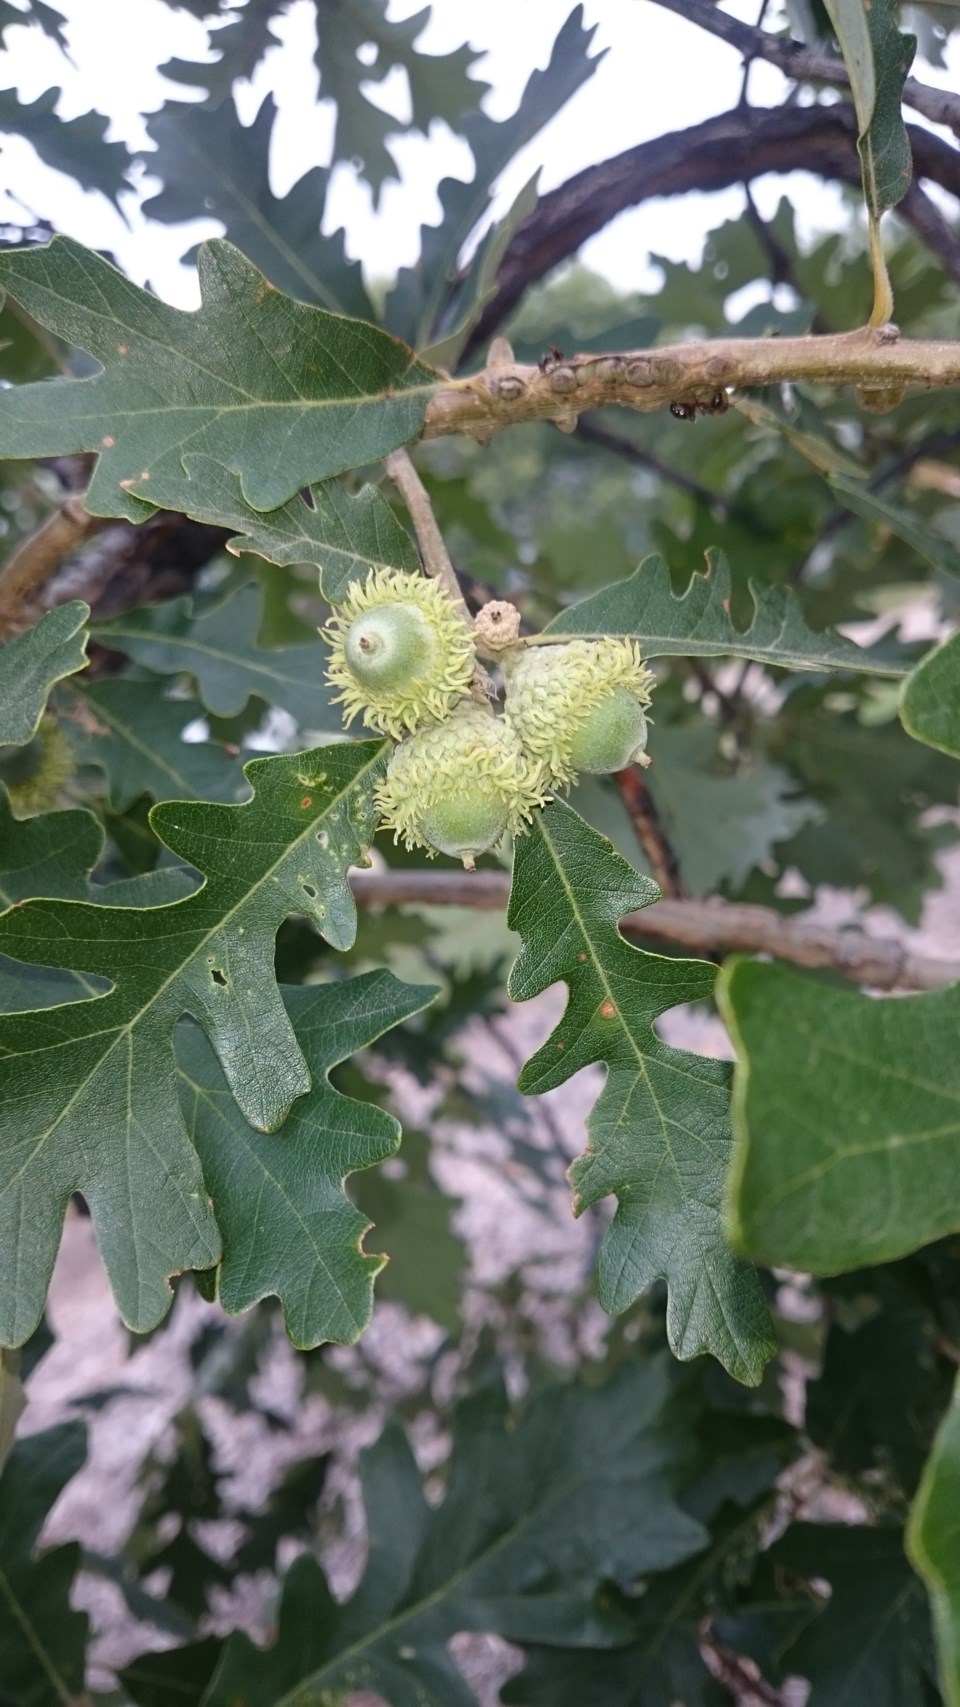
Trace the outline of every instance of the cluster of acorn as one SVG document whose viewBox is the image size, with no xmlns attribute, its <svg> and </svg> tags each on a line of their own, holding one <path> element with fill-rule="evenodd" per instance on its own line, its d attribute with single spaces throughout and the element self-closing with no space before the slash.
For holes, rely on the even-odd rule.
<svg viewBox="0 0 960 1707">
<path fill-rule="evenodd" d="M 533 811 L 584 773 L 605 773 L 643 759 L 647 736 L 646 713 L 653 679 L 634 640 L 610 638 L 556 642 L 519 638 L 519 612 L 500 600 L 485 606 L 472 626 L 458 603 L 437 579 L 379 568 L 364 581 L 352 583 L 323 634 L 331 649 L 327 675 L 349 722 L 359 715 L 367 727 L 398 741 L 375 797 L 382 824 L 407 844 L 458 857 L 471 870 L 477 856 L 529 824 Z M 503 708 L 494 707 L 478 666 L 478 652 L 498 662 L 506 691 Z"/>
</svg>

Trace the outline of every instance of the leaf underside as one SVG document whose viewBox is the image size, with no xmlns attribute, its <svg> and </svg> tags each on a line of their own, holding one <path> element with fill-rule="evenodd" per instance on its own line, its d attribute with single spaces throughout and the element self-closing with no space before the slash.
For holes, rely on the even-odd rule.
<svg viewBox="0 0 960 1707">
<path fill-rule="evenodd" d="M 757 1278 L 727 1247 L 720 1213 L 729 1151 L 729 1066 L 664 1045 L 653 1030 L 655 1019 L 679 1004 L 709 998 L 715 973 L 710 963 L 664 958 L 629 946 L 617 930 L 622 915 L 657 900 L 660 892 L 566 805 L 556 802 L 537 815 L 530 835 L 518 840 L 508 921 L 524 945 L 510 976 L 509 993 L 517 1001 L 527 1000 L 560 979 L 569 985 L 569 1002 L 561 1023 L 523 1069 L 518 1085 L 528 1095 L 553 1089 L 589 1063 L 604 1063 L 607 1081 L 588 1122 L 591 1146 L 569 1171 L 579 1210 L 614 1192 L 620 1206 L 602 1246 L 599 1268 L 600 1301 L 611 1311 L 624 1311 L 658 1277 L 668 1286 L 667 1334 L 672 1350 L 683 1359 L 709 1350 L 740 1380 L 756 1384 L 776 1346 Z"/>
</svg>

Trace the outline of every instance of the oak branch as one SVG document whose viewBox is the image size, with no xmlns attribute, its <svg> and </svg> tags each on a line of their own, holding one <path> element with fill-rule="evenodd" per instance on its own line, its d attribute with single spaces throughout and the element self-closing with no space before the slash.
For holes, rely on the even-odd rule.
<svg viewBox="0 0 960 1707">
<path fill-rule="evenodd" d="M 855 386 L 864 408 L 882 410 L 894 407 L 906 389 L 927 389 L 960 385 L 960 342 L 904 339 L 893 324 L 841 334 L 758 339 L 719 339 L 624 353 L 563 355 L 552 351 L 536 366 L 517 363 L 503 340 L 495 339 L 487 366 L 478 374 L 451 380 L 434 393 L 427 408 L 424 437 L 462 434 L 483 441 L 506 427 L 536 420 L 553 420 L 562 430 L 573 431 L 580 413 L 613 404 L 646 413 L 671 404 L 686 416 L 723 409 L 729 390 L 799 382 Z"/>
</svg>

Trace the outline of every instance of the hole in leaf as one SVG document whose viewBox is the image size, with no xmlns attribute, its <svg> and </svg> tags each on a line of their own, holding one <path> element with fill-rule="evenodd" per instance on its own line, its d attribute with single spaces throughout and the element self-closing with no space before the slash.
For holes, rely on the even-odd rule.
<svg viewBox="0 0 960 1707">
<path fill-rule="evenodd" d="M 317 890 L 315 886 L 306 882 L 302 882 L 302 888 L 305 894 L 311 899 L 315 899 L 317 896 Z"/>
<path fill-rule="evenodd" d="M 312 510 L 316 510 L 316 502 L 312 491 L 310 487 L 305 487 L 300 490 L 299 495 L 306 508 Z"/>
<path fill-rule="evenodd" d="M 218 986 L 227 987 L 228 981 L 222 970 L 214 966 L 211 970 L 212 979 Z"/>
</svg>

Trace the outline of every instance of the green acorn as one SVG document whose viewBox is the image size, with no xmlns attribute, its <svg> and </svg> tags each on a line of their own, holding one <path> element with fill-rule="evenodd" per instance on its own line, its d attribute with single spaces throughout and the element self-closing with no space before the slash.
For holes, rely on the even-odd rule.
<svg viewBox="0 0 960 1707">
<path fill-rule="evenodd" d="M 542 766 L 525 756 L 517 736 L 504 720 L 474 701 L 465 700 L 442 723 L 415 733 L 396 748 L 375 798 L 383 824 L 409 847 L 421 846 L 462 859 L 464 866 L 472 870 L 477 857 L 497 844 L 507 832 L 517 833 L 529 820 L 534 808 L 545 803 Z"/>
<path fill-rule="evenodd" d="M 335 699 L 344 705 L 347 724 L 362 713 L 365 726 L 398 739 L 426 724 L 444 719 L 469 689 L 476 665 L 472 632 L 450 595 L 435 578 L 378 568 L 363 582 L 351 582 L 343 602 L 322 634 L 332 650 L 327 669 L 328 681 L 340 690 Z"/>
<path fill-rule="evenodd" d="M 567 786 L 575 782 L 579 773 L 602 774 L 644 759 L 647 737 L 646 711 L 655 677 L 645 666 L 635 640 L 610 637 L 598 640 L 574 640 L 556 644 L 524 646 L 506 654 L 502 661 L 506 693 L 506 719 L 531 757 L 544 763 L 550 786 Z"/>
</svg>

